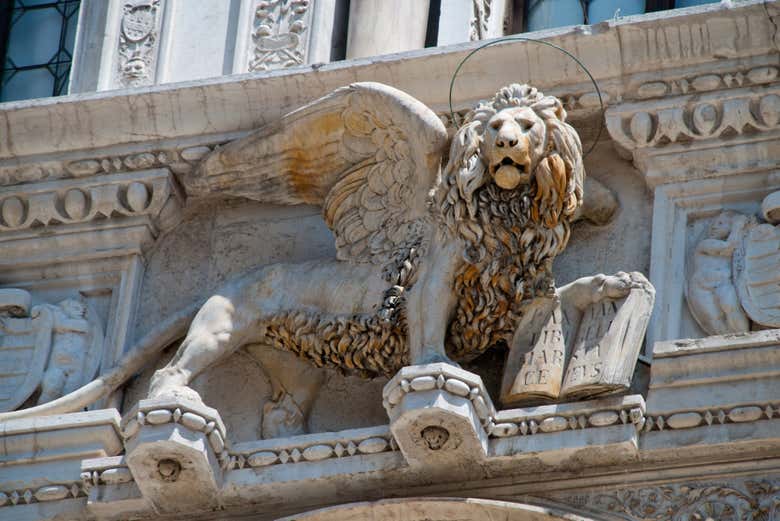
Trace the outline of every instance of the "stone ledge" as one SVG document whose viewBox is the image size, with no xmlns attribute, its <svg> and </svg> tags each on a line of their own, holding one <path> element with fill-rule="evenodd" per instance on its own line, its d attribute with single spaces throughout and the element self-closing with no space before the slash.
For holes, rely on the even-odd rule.
<svg viewBox="0 0 780 521">
<path fill-rule="evenodd" d="M 780 385 L 780 330 L 766 330 L 736 335 L 714 336 L 696 340 L 681 340 L 657 343 L 647 401 L 647 414 L 654 418 L 645 426 L 659 425 L 658 418 L 662 418 L 661 428 L 672 418 L 672 425 L 695 426 L 705 423 L 744 422 L 780 415 Z"/>
</svg>

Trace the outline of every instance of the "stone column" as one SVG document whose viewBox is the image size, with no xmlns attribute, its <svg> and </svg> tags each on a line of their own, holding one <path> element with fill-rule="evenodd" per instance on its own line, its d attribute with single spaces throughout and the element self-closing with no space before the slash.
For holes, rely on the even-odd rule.
<svg viewBox="0 0 780 521">
<path fill-rule="evenodd" d="M 399 0 L 391 2 L 384 0 L 353 0 L 350 4 L 347 50 L 347 58 L 355 58 L 399 52 L 423 48 L 425 44 L 429 6 L 428 0 Z"/>
</svg>

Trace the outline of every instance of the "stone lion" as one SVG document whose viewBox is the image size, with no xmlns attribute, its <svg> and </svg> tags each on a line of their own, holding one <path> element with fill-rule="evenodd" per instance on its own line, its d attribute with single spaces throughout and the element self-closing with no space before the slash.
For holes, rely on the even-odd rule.
<svg viewBox="0 0 780 521">
<path fill-rule="evenodd" d="M 275 203 L 321 205 L 325 221 L 335 235 L 336 260 L 264 266 L 224 286 L 208 300 L 170 317 L 141 341 L 125 363 L 94 386 L 92 397 L 125 378 L 189 326 L 184 340 L 170 363 L 153 375 L 150 396 L 190 394 L 187 386 L 195 376 L 246 344 L 287 350 L 320 366 L 333 366 L 370 375 L 391 375 L 405 365 L 469 360 L 492 346 L 510 340 L 527 304 L 536 297 L 555 293 L 551 262 L 568 243 L 571 225 L 583 201 L 584 171 L 580 141 L 559 100 L 527 85 L 511 84 L 469 113 L 451 140 L 448 160 L 442 169 L 449 136 L 436 113 L 404 92 L 377 83 L 358 83 L 338 90 L 208 155 L 194 174 L 181 180 L 190 198 L 222 194 Z M 562 299 L 584 306 L 604 296 L 624 297 L 632 286 L 628 275 L 585 277 L 558 290 Z M 85 403 L 89 393 L 70 403 Z"/>
</svg>

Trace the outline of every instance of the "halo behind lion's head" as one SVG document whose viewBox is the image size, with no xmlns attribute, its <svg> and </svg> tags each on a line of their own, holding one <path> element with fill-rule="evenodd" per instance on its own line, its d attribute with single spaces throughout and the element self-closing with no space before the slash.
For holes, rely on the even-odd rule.
<svg viewBox="0 0 780 521">
<path fill-rule="evenodd" d="M 561 219 L 571 217 L 582 201 L 584 174 L 581 143 L 575 129 L 565 122 L 566 114 L 559 99 L 552 96 L 545 96 L 535 88 L 527 85 L 512 84 L 501 89 L 491 100 L 483 102 L 467 115 L 464 123 L 452 138 L 449 160 L 444 172 L 444 183 L 457 191 L 462 208 L 455 210 L 456 217 L 476 217 L 477 207 L 476 194 L 479 188 L 490 182 L 496 182 L 502 187 L 501 180 L 495 177 L 501 170 L 501 166 L 488 164 L 491 148 L 489 123 L 506 111 L 527 107 L 544 127 L 541 131 L 537 128 L 522 129 L 521 121 L 517 123 L 519 135 L 528 139 L 527 145 L 532 151 L 541 149 L 541 153 L 529 153 L 525 164 L 510 166 L 507 170 L 513 173 L 514 168 L 524 169 L 533 194 L 532 218 L 550 228 L 555 227 Z"/>
</svg>

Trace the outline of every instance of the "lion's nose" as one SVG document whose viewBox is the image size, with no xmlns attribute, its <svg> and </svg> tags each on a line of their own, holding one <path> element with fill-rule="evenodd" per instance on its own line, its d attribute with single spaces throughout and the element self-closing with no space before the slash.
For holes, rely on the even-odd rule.
<svg viewBox="0 0 780 521">
<path fill-rule="evenodd" d="M 504 127 L 499 132 L 496 138 L 495 142 L 497 147 L 515 147 L 518 143 L 518 138 L 515 132 Z"/>
</svg>

